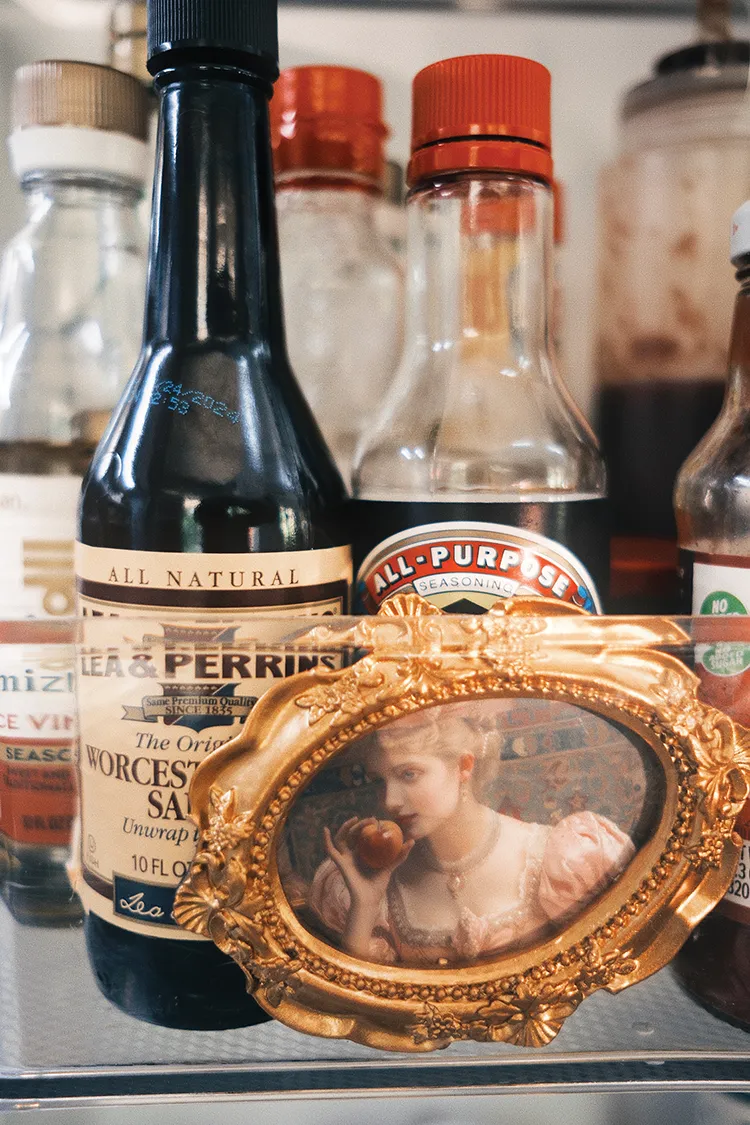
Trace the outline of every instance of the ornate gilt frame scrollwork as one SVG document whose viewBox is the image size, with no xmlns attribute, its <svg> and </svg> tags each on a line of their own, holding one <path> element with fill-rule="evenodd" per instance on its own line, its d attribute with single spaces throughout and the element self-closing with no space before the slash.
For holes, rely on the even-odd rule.
<svg viewBox="0 0 750 1125">
<path fill-rule="evenodd" d="M 333 642 L 367 654 L 341 671 L 311 670 L 280 683 L 260 700 L 241 735 L 206 759 L 196 773 L 190 796 L 202 834 L 201 846 L 175 903 L 175 919 L 192 931 L 210 938 L 242 966 L 255 999 L 269 1012 L 297 1030 L 393 1050 L 427 1051 L 464 1038 L 537 1047 L 549 1043 L 584 999 L 601 988 L 615 993 L 663 967 L 728 887 L 740 850 L 732 825 L 747 796 L 750 773 L 750 733 L 697 698 L 698 679 L 668 648 L 690 643 L 686 634 L 669 619 L 598 619 L 535 600 L 503 601 L 484 616 L 469 619 L 445 615 L 413 594 L 387 603 L 378 617 L 360 621 L 345 632 L 324 624 L 314 628 L 305 640 L 325 651 Z M 277 864 L 277 845 L 290 808 L 311 778 L 349 743 L 404 715 L 449 701 L 525 695 L 573 703 L 626 726 L 648 745 L 666 778 L 658 825 L 615 883 L 556 935 L 524 949 L 450 970 L 377 964 L 351 957 L 305 929 L 285 895 Z"/>
</svg>

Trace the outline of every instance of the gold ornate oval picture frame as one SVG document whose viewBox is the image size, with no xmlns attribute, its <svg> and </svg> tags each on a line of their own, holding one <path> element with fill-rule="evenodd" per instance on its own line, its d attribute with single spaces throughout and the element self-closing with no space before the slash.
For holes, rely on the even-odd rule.
<svg viewBox="0 0 750 1125">
<path fill-rule="evenodd" d="M 414 594 L 390 600 L 378 616 L 349 626 L 319 625 L 295 644 L 350 658 L 338 671 L 319 667 L 281 682 L 260 699 L 241 734 L 215 752 L 197 770 L 190 793 L 201 834 L 199 850 L 176 898 L 174 916 L 181 925 L 212 940 L 239 963 L 259 1004 L 293 1029 L 392 1050 L 429 1051 L 462 1039 L 544 1047 L 587 996 L 602 988 L 616 993 L 664 966 L 729 886 L 741 848 L 732 827 L 749 791 L 750 733 L 698 698 L 698 679 L 670 649 L 690 646 L 687 634 L 670 619 L 599 619 L 537 600 L 504 601 L 476 619 L 443 614 Z"/>
</svg>

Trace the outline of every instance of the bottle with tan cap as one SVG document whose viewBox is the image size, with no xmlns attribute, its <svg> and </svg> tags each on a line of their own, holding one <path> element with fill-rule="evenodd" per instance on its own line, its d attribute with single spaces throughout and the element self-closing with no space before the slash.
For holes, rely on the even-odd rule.
<svg viewBox="0 0 750 1125">
<path fill-rule="evenodd" d="M 549 71 L 532 60 L 494 54 L 449 59 L 426 68 L 415 77 L 412 155 L 408 173 L 407 311 L 403 357 L 381 416 L 360 451 L 353 478 L 357 591 L 360 606 L 370 612 L 395 593 L 415 591 L 448 612 L 483 612 L 499 599 L 516 595 L 547 596 L 593 611 L 601 611 L 608 567 L 605 471 L 593 436 L 573 404 L 558 374 L 551 338 L 553 211 Z"/>
<path fill-rule="evenodd" d="M 0 620 L 61 616 L 74 613 L 73 546 L 80 481 L 138 353 L 145 281 L 145 247 L 137 214 L 146 172 L 147 96 L 139 82 L 110 68 L 81 63 L 47 61 L 24 67 L 16 74 L 13 93 L 13 131 L 9 141 L 12 164 L 26 198 L 29 220 L 5 251 L 0 278 L 0 574 Z M 0 675 L 7 712 L 0 742 L 0 832 L 8 858 L 2 892 L 13 914 L 24 922 L 58 925 L 79 915 L 64 869 L 74 811 L 72 678 L 62 671 L 43 686 L 30 672 L 36 653 L 0 644 Z M 0 631 L 0 641 L 19 640 L 21 624 Z"/>
<path fill-rule="evenodd" d="M 149 100 L 148 163 L 146 188 L 140 210 L 141 220 L 146 230 L 150 228 L 153 175 L 155 165 L 158 125 L 158 101 L 152 77 L 147 68 L 147 9 L 146 0 L 118 0 L 111 9 L 109 63 L 115 69 L 131 75 L 143 84 Z"/>
<path fill-rule="evenodd" d="M 379 227 L 385 168 L 384 146 L 388 131 L 383 119 L 382 84 L 372 73 L 340 66 L 303 66 L 282 71 L 270 103 L 287 344 L 292 366 L 346 482 L 349 478 L 355 447 L 363 432 L 370 427 L 393 376 L 402 341 L 403 268 Z M 341 409 L 342 392 L 346 393 L 346 409 Z"/>
</svg>

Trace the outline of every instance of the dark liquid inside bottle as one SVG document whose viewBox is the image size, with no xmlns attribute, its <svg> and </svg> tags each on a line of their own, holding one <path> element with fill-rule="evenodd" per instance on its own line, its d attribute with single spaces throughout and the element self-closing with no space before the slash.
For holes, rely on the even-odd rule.
<svg viewBox="0 0 750 1125">
<path fill-rule="evenodd" d="M 747 550 L 750 448 L 748 444 L 748 391 L 750 387 L 750 256 L 746 250 L 739 257 L 734 243 L 732 259 L 740 286 L 735 303 L 725 399 L 719 419 L 680 474 L 674 496 L 680 547 L 681 612 L 701 617 L 693 625 L 695 670 L 700 679 L 699 697 L 746 728 L 750 720 L 750 673 L 746 661 L 748 633 L 747 612 L 750 567 Z M 743 842 L 737 865 L 724 897 L 692 933 L 674 961 L 675 972 L 687 989 L 706 1007 L 730 1021 L 750 1028 L 750 804 L 744 805 L 733 828 Z"/>
<path fill-rule="evenodd" d="M 476 526 L 527 530 L 569 551 L 578 564 L 584 564 L 592 587 L 583 586 L 574 603 L 590 611 L 606 611 L 609 552 L 607 499 L 601 498 L 534 502 L 353 501 L 351 506 L 355 573 L 357 580 L 355 607 L 356 612 L 376 612 L 366 588 L 362 565 L 373 548 L 402 534 L 405 542 L 426 527 L 451 525 L 457 540 L 468 534 L 470 538 L 478 536 Z M 454 576 L 440 583 L 441 570 L 455 571 L 455 564 L 441 560 L 437 568 L 431 566 L 430 551 L 423 545 L 409 581 L 404 584 L 402 573 L 395 572 L 396 588 L 403 593 L 416 591 L 429 600 L 437 594 L 437 603 L 444 612 L 471 614 L 482 613 L 507 593 L 502 590 L 503 570 L 496 565 L 483 571 L 475 565 L 476 555 L 466 556 L 463 582 Z M 556 597 L 551 587 L 543 590 L 521 580 L 521 594 Z M 393 589 L 383 589 L 382 598 L 390 596 Z M 392 553 L 397 556 L 402 547 L 393 547 Z M 364 567 L 371 574 L 377 567 Z M 533 550 L 533 539 L 527 546 Z"/>
<path fill-rule="evenodd" d="M 673 962 L 675 971 L 682 984 L 708 1009 L 731 1022 L 750 1029 L 750 929 L 746 908 L 724 899 L 695 929 Z M 738 708 L 740 715 L 736 715 L 731 696 L 736 693 L 737 684 L 732 684 L 733 677 L 726 677 L 728 692 L 725 700 L 711 692 L 711 704 L 727 711 L 746 725 L 748 719 L 747 704 Z M 746 841 L 750 836 L 750 807 L 746 806 L 736 823 L 736 830 Z M 729 889 L 737 892 L 746 886 L 746 855 L 742 854 L 737 874 Z"/>
<path fill-rule="evenodd" d="M 750 1029 L 750 926 L 739 923 L 715 910 L 696 929 L 676 957 L 674 966 L 683 984 L 704 1006 L 731 1022 Z"/>
<path fill-rule="evenodd" d="M 676 974 L 687 989 L 708 1009 L 734 1023 L 750 1028 L 750 913 L 745 906 L 725 898 L 695 929 L 673 962 Z M 750 722 L 750 677 L 748 673 L 732 676 L 711 676 L 701 664 L 697 669 L 702 679 L 701 697 L 745 726 Z M 743 898 L 747 893 L 746 844 L 735 876 L 729 890 Z M 734 828 L 746 842 L 750 838 L 750 805 L 745 805 Z M 746 633 L 738 616 L 738 636 L 744 640 Z M 686 570 L 690 567 L 688 552 L 683 553 Z"/>
<path fill-rule="evenodd" d="M 677 536 L 673 510 L 673 491 L 678 470 L 717 417 L 724 394 L 724 378 L 683 381 L 662 379 L 601 385 L 597 393 L 596 426 L 607 464 L 613 535 L 609 610 L 613 613 L 678 613 L 677 564 Z"/>
<path fill-rule="evenodd" d="M 142 551 L 232 553 L 296 551 L 345 545 L 345 491 L 287 363 L 283 332 L 268 115 L 268 86 L 246 70 L 204 66 L 197 79 L 188 66 L 160 74 L 160 135 L 144 353 L 84 484 L 79 538 L 90 546 Z M 137 1018 L 168 1026 L 211 1030 L 246 1025 L 268 1018 L 247 994 L 241 969 L 210 942 L 176 940 L 129 932 L 90 912 L 85 921 L 88 952 L 99 986 L 109 999 Z"/>
</svg>

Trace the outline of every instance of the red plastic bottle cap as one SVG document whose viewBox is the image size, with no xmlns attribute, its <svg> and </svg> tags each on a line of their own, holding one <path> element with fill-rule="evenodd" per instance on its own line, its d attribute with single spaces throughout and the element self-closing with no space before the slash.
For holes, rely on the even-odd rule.
<svg viewBox="0 0 750 1125">
<path fill-rule="evenodd" d="M 384 143 L 389 132 L 383 120 L 383 101 L 382 84 L 376 76 L 360 70 L 336 66 L 304 66 L 283 70 L 275 86 L 271 106 L 271 124 L 276 176 L 287 179 L 297 173 L 307 178 L 319 173 L 335 172 L 367 181 L 374 187 L 381 188 L 384 174 Z"/>
<path fill-rule="evenodd" d="M 410 186 L 436 175 L 475 170 L 503 171 L 529 175 L 552 182 L 550 99 L 551 79 L 549 71 L 538 62 L 520 57 L 500 55 L 474 55 L 454 58 L 435 63 L 418 73 L 413 82 L 412 156 L 407 177 Z"/>
</svg>

